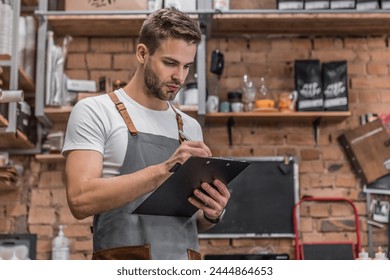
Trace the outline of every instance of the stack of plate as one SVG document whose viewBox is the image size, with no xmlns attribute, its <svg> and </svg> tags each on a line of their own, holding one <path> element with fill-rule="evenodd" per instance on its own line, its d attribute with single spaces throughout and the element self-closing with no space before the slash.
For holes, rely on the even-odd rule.
<svg viewBox="0 0 390 280">
<path fill-rule="evenodd" d="M 11 49 L 13 29 L 12 27 L 13 17 L 13 10 L 12 6 L 13 4 L 13 0 L 0 0 L 0 54 L 3 55 L 11 55 Z"/>
</svg>

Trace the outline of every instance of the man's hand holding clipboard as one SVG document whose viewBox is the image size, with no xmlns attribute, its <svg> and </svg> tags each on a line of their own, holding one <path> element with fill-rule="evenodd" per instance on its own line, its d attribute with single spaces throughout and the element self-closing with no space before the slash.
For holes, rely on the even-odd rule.
<svg viewBox="0 0 390 280">
<path fill-rule="evenodd" d="M 182 136 L 186 139 L 180 146 L 166 163 L 169 169 L 173 174 L 152 193 L 133 213 L 136 214 L 190 217 L 198 210 L 202 210 L 206 220 L 212 223 L 215 221 L 218 222 L 218 218 L 224 210 L 229 199 L 230 195 L 226 185 L 247 167 L 251 163 L 241 161 L 211 157 L 211 151 L 202 141 L 192 141 L 181 131 Z"/>
</svg>

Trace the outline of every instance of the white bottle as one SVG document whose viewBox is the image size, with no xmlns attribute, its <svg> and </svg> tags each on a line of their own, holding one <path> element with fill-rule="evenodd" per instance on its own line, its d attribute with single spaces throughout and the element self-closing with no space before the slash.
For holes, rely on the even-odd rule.
<svg viewBox="0 0 390 280">
<path fill-rule="evenodd" d="M 383 248 L 379 246 L 378 249 L 379 250 L 375 253 L 375 257 L 374 260 L 388 260 L 388 259 L 385 255 L 385 254 L 382 249 Z"/>
<path fill-rule="evenodd" d="M 371 258 L 369 258 L 368 252 L 365 251 L 365 249 L 362 249 L 359 253 L 357 260 L 371 260 Z"/>
<path fill-rule="evenodd" d="M 59 232 L 57 236 L 53 239 L 52 246 L 52 259 L 55 260 L 67 260 L 69 259 L 70 251 L 69 246 L 70 248 L 70 241 L 66 236 L 65 238 L 63 230 L 64 226 L 60 224 L 59 228 Z"/>
</svg>

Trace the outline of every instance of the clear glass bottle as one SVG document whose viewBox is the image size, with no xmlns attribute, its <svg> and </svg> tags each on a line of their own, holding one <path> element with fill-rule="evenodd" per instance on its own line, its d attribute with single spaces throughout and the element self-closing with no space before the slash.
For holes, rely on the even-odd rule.
<svg viewBox="0 0 390 280">
<path fill-rule="evenodd" d="M 242 89 L 243 95 L 244 111 L 248 112 L 253 111 L 255 98 L 256 98 L 256 87 L 254 83 L 252 82 L 247 74 L 246 73 L 243 77 L 243 84 Z"/>
<path fill-rule="evenodd" d="M 259 81 L 258 87 L 258 91 L 256 97 L 256 103 L 255 101 L 256 108 L 261 110 L 264 109 L 264 110 L 271 109 L 275 109 L 275 99 L 273 95 L 269 90 L 266 81 L 265 77 L 261 77 Z"/>
</svg>

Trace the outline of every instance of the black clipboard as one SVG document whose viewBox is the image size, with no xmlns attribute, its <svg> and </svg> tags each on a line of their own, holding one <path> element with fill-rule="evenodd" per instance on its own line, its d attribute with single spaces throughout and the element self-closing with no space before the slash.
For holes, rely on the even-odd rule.
<svg viewBox="0 0 390 280">
<path fill-rule="evenodd" d="M 218 179 L 227 185 L 248 166 L 250 165 L 250 162 L 228 159 L 209 157 L 191 157 L 182 165 L 155 191 L 141 204 L 134 210 L 133 214 L 156 215 L 187 217 L 191 217 L 198 209 L 188 202 L 188 197 L 192 195 L 194 190 L 199 187 L 202 182 L 212 183 L 214 179 Z"/>
</svg>

